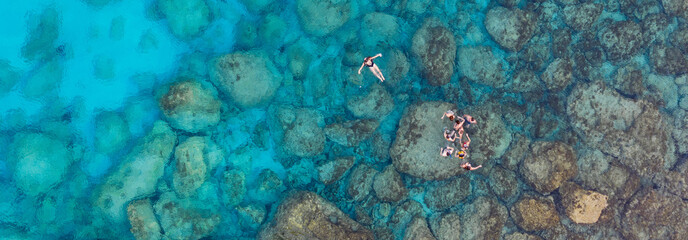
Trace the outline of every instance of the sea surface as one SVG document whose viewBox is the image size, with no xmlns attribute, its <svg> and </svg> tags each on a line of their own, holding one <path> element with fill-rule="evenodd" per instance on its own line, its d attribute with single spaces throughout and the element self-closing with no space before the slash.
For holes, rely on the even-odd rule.
<svg viewBox="0 0 688 240">
<path fill-rule="evenodd" d="M 5 239 L 688 239 L 688 3 L 683 0 L 493 0 L 58 0 L 1 1 L 0 7 L 0 234 Z M 458 120 L 474 117 L 477 123 L 463 125 L 456 141 L 443 139 L 443 129 L 451 132 L 455 125 L 444 113 L 453 109 Z M 364 58 L 377 56 L 372 67 L 363 66 Z M 468 162 L 478 169 L 467 171 L 460 164 Z M 439 153 L 452 146 L 451 158 Z M 464 159 L 455 154 L 461 150 L 468 155 Z M 460 150 L 466 140 L 471 146 Z M 378 68 L 384 79 L 375 76 Z"/>
</svg>

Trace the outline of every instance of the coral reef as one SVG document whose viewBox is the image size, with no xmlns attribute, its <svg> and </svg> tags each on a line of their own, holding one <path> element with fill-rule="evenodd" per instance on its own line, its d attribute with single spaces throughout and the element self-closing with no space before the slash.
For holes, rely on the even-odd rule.
<svg viewBox="0 0 688 240">
<path fill-rule="evenodd" d="M 297 191 L 289 194 L 280 204 L 277 208 L 274 218 L 264 226 L 258 234 L 257 239 L 310 239 L 314 238 L 321 239 L 374 239 L 372 232 L 351 219 L 334 205 L 321 197 L 316 193 L 304 191 Z"/>
</svg>

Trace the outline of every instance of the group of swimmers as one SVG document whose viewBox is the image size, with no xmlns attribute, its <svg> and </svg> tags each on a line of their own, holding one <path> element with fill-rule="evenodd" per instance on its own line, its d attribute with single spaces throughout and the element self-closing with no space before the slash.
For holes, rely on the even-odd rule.
<svg viewBox="0 0 688 240">
<path fill-rule="evenodd" d="M 469 135 L 465 132 L 464 127 L 468 128 L 472 124 L 478 122 L 471 116 L 466 114 L 462 116 L 457 116 L 454 111 L 448 110 L 443 114 L 442 119 L 446 117 L 453 122 L 453 129 L 448 129 L 446 126 L 443 131 L 444 137 L 449 142 L 444 148 L 440 147 L 440 155 L 447 157 L 455 156 L 461 160 L 465 159 L 469 156 L 467 152 L 471 141 Z M 461 167 L 469 171 L 478 169 L 482 167 L 482 164 L 474 168 L 468 161 L 461 163 Z M 460 145 L 460 150 L 456 151 L 456 146 L 455 146 L 457 138 Z M 463 141 L 463 134 L 466 138 L 466 141 Z"/>
</svg>

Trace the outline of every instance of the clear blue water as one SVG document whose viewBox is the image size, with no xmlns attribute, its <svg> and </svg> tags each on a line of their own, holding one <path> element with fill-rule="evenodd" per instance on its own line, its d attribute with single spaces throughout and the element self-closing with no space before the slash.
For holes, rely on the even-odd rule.
<svg viewBox="0 0 688 240">
<path fill-rule="evenodd" d="M 688 56 L 681 33 L 686 33 L 686 14 L 676 13 L 666 1 L 633 1 L 639 10 L 613 1 L 474 1 L 440 0 L 396 1 L 374 0 L 303 4 L 307 0 L 194 0 L 80 0 L 46 1 L 2 1 L 0 11 L 0 190 L 0 237 L 7 239 L 253 239 L 277 220 L 277 206 L 296 189 L 316 192 L 379 239 L 409 237 L 411 217 L 401 207 L 417 204 L 418 216 L 425 218 L 434 237 L 448 236 L 436 223 L 439 215 L 454 213 L 461 216 L 461 239 L 508 238 L 524 232 L 547 239 L 641 239 L 686 238 L 684 220 L 664 228 L 639 222 L 666 217 L 657 212 L 635 214 L 627 206 L 646 200 L 648 192 L 660 194 L 658 206 L 686 209 L 687 150 Z M 394 146 L 403 141 L 404 118 L 419 104 L 432 101 L 444 102 L 464 113 L 477 114 L 479 123 L 469 129 L 476 153 L 470 161 L 484 168 L 466 173 L 451 165 L 448 176 L 439 177 L 444 169 L 425 166 L 405 167 Z M 599 222 L 579 225 L 570 212 L 569 193 L 559 187 L 565 181 L 610 198 Z M 533 228 L 516 216 L 521 202 L 531 197 L 553 205 L 546 210 L 560 219 L 556 224 Z M 395 201 L 384 201 L 373 185 L 387 166 L 392 166 L 409 192 Z M 487 24 L 490 10 L 512 8 L 493 17 L 508 19 L 522 8 L 533 25 L 510 33 L 524 37 L 524 41 L 490 30 L 508 23 Z M 417 34 L 425 22 L 437 22 L 454 44 L 443 42 L 417 53 Z M 625 20 L 641 31 L 642 44 L 610 41 L 606 33 Z M 595 3 L 599 11 L 589 24 L 580 27 L 566 15 L 583 3 Z M 327 163 L 348 155 L 357 157 L 332 183 L 324 184 Z M 561 142 L 574 152 L 566 165 L 558 165 L 567 154 L 559 152 L 537 159 L 539 143 Z M 375 118 L 375 126 L 368 132 L 331 133 L 333 124 L 343 124 L 344 131 L 355 128 L 345 122 Z M 356 75 L 363 57 L 383 53 L 375 60 L 387 80 L 382 84 L 365 67 Z M 646 129 L 635 123 L 649 114 L 661 119 L 657 128 Z M 437 145 L 431 149 L 410 149 L 433 157 L 417 157 L 433 166 Z M 660 64 L 655 52 L 668 47 L 675 58 Z M 363 180 L 353 177 L 362 165 L 374 169 Z M 451 68 L 445 82 L 423 68 L 445 71 Z M 498 218 L 496 227 L 473 222 L 489 217 Z M 434 27 L 424 42 L 441 41 Z M 563 175 L 551 190 L 550 178 L 540 176 Z M 649 154 L 634 161 L 628 155 L 637 151 Z M 652 16 L 667 20 L 652 29 Z M 443 194 L 442 186 L 462 193 Z M 656 145 L 633 144 L 646 138 Z M 595 83 L 609 88 L 595 93 Z M 552 72 L 560 62 L 564 73 Z M 682 209 L 674 218 L 688 218 Z M 458 178 L 471 183 L 463 189 Z M 360 100 L 374 91 L 373 99 Z M 626 44 L 635 50 L 615 48 Z M 390 220 L 395 213 L 402 223 Z M 379 209 L 390 208 L 389 217 Z M 415 119 L 430 126 L 435 122 Z"/>
</svg>

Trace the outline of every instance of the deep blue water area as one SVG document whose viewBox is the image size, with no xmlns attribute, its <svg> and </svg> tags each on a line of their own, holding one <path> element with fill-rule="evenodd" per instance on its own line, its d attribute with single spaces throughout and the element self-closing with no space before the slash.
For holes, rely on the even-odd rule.
<svg viewBox="0 0 688 240">
<path fill-rule="evenodd" d="M 0 18 L 0 239 L 684 239 L 688 239 L 688 4 L 685 0 L 545 0 L 537 1 L 515 0 L 142 0 L 31 0 L 1 2 Z"/>
</svg>

